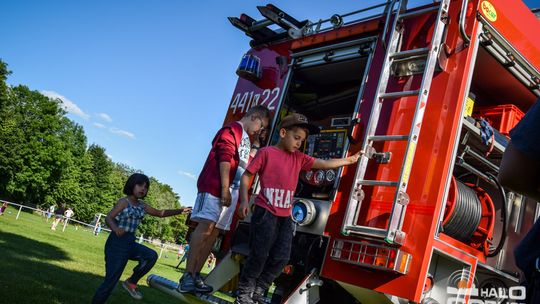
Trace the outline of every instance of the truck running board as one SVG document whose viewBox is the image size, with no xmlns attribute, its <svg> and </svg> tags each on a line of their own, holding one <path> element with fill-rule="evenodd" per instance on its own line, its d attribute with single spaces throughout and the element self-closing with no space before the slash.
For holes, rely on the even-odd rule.
<svg viewBox="0 0 540 304">
<path fill-rule="evenodd" d="M 147 277 L 147 282 L 150 287 L 157 289 L 188 303 L 207 303 L 226 304 L 231 302 L 215 297 L 209 294 L 199 294 L 195 295 L 187 294 L 183 294 L 177 291 L 178 283 L 153 274 Z M 209 274 L 205 279 L 205 284 L 212 286 L 215 291 L 220 289 L 240 272 L 240 267 L 237 259 L 234 258 L 236 254 L 229 252 Z"/>
<path fill-rule="evenodd" d="M 147 276 L 147 282 L 150 287 L 154 288 L 174 297 L 178 299 L 183 303 L 202 303 L 206 304 L 210 303 L 217 304 L 228 304 L 233 303 L 211 295 L 202 295 L 184 294 L 177 291 L 176 289 L 178 286 L 178 282 L 172 281 L 163 277 L 154 274 Z"/>
</svg>

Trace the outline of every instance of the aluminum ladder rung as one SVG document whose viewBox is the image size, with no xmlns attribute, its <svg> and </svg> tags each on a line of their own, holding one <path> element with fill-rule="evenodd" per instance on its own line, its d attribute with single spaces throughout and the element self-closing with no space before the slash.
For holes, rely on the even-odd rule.
<svg viewBox="0 0 540 304">
<path fill-rule="evenodd" d="M 398 186 L 398 182 L 387 181 L 371 180 L 361 180 L 357 182 L 359 183 L 358 184 L 365 186 L 375 186 L 392 187 L 396 187 Z"/>
<path fill-rule="evenodd" d="M 389 58 L 394 59 L 399 59 L 411 57 L 426 55 L 426 57 L 429 53 L 430 49 L 429 47 L 424 47 L 426 48 L 421 48 L 408 50 L 404 51 L 396 52 L 389 54 Z"/>
<path fill-rule="evenodd" d="M 407 140 L 409 139 L 409 135 L 377 135 L 373 136 L 369 136 L 368 139 L 370 141 L 400 141 Z"/>
<path fill-rule="evenodd" d="M 440 6 L 432 6 L 434 7 L 430 7 L 414 11 L 403 13 L 399 15 L 399 17 L 401 20 L 414 17 L 420 15 L 433 11 L 438 11 L 439 7 Z"/>
<path fill-rule="evenodd" d="M 379 99 L 391 98 L 395 98 L 409 96 L 416 96 L 419 94 L 419 90 L 408 90 L 410 91 L 391 92 L 384 93 L 379 95 Z"/>
</svg>

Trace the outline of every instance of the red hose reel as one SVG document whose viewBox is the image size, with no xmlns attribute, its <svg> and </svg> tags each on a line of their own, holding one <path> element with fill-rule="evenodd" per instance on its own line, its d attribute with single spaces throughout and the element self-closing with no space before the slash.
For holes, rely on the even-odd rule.
<svg viewBox="0 0 540 304">
<path fill-rule="evenodd" d="M 453 177 L 451 183 L 443 219 L 443 232 L 448 235 L 476 249 L 483 251 L 485 255 L 488 255 L 492 239 L 496 213 L 494 204 L 491 198 L 487 192 L 481 188 L 473 184 L 460 182 Z"/>
</svg>

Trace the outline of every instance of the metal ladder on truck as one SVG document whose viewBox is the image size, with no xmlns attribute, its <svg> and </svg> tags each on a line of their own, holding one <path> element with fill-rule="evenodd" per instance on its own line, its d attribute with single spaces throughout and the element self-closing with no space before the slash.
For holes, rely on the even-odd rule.
<svg viewBox="0 0 540 304">
<path fill-rule="evenodd" d="M 388 243 L 395 244 L 404 244 L 405 234 L 401 229 L 409 200 L 407 189 L 411 169 L 421 128 L 428 97 L 439 52 L 441 41 L 446 24 L 450 0 L 441 0 L 439 5 L 409 12 L 404 11 L 407 0 L 393 0 L 387 13 L 387 20 L 382 38 L 383 44 L 386 37 L 390 16 L 395 11 L 385 55 L 376 95 L 371 110 L 362 148 L 365 152 L 359 160 L 353 189 L 350 196 L 342 229 L 343 235 L 360 235 L 384 240 Z M 394 199 L 387 229 L 358 225 L 358 218 L 364 195 L 362 187 L 373 187 L 378 186 L 395 188 Z M 378 152 L 372 147 L 374 142 L 407 141 L 406 151 L 398 181 L 366 180 L 365 176 L 369 161 L 386 154 Z M 385 101 L 408 96 L 417 96 L 412 125 L 409 134 L 401 135 L 375 135 L 379 122 L 382 106 Z M 436 22 L 430 45 L 424 48 L 401 50 L 400 40 L 404 32 L 397 28 L 403 20 L 423 14 L 432 12 L 438 10 Z M 418 58 L 426 56 L 426 59 L 421 84 L 418 90 L 388 92 L 388 82 L 391 75 L 391 67 L 394 60 L 409 58 Z"/>
</svg>

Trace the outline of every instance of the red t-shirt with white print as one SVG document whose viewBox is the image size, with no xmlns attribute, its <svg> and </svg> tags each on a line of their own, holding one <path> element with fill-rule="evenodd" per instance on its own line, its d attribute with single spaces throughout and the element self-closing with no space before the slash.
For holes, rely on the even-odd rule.
<svg viewBox="0 0 540 304">
<path fill-rule="evenodd" d="M 249 164 L 246 170 L 252 174 L 259 174 L 261 188 L 260 192 L 255 199 L 255 204 L 269 210 L 272 214 L 282 217 L 290 216 L 293 198 L 296 188 L 300 171 L 306 171 L 310 170 L 315 160 L 314 158 L 299 151 L 291 152 L 282 150 L 274 146 L 270 146 L 259 150 L 255 157 Z"/>
</svg>

